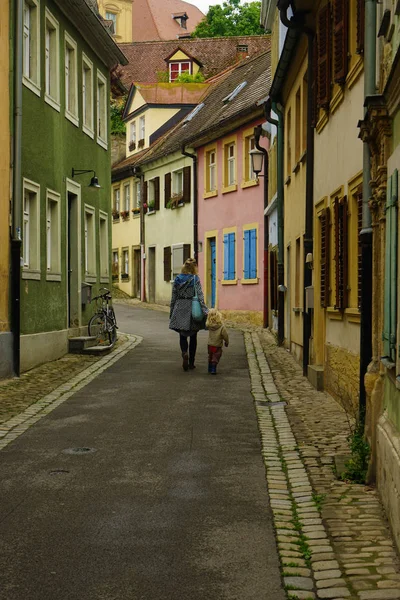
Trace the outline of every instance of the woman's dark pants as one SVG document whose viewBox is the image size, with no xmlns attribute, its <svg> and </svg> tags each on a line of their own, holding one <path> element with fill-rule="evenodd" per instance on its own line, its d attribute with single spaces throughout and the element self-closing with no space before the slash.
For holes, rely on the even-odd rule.
<svg viewBox="0 0 400 600">
<path fill-rule="evenodd" d="M 194 364 L 197 346 L 197 332 L 190 336 L 189 337 L 189 343 L 187 337 L 180 334 L 180 346 L 182 353 L 187 353 L 189 349 L 189 362 L 192 366 Z"/>
</svg>

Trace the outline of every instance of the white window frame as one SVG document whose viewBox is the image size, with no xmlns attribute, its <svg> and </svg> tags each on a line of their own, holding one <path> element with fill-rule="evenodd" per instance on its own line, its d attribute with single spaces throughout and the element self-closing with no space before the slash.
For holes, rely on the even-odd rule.
<svg viewBox="0 0 400 600">
<path fill-rule="evenodd" d="M 78 72 L 77 49 L 77 44 L 69 34 L 65 31 L 64 46 L 64 56 L 65 78 L 65 117 L 72 122 L 75 126 L 79 127 L 78 93 Z"/>
<path fill-rule="evenodd" d="M 123 269 L 124 270 L 120 273 L 126 275 L 130 276 L 129 269 L 129 248 L 123 248 L 122 251 L 121 261 L 121 265 Z"/>
<path fill-rule="evenodd" d="M 46 6 L 45 13 L 45 97 L 45 102 L 52 106 L 55 110 L 60 111 L 60 55 L 59 32 L 59 24 Z"/>
<path fill-rule="evenodd" d="M 84 209 L 84 267 L 85 276 L 86 280 L 96 279 L 96 243 L 95 208 L 89 205 L 85 204 Z"/>
<path fill-rule="evenodd" d="M 118 213 L 120 213 L 121 207 L 121 200 L 120 187 L 116 187 L 114 188 L 113 189 L 113 210 L 117 212 Z"/>
<path fill-rule="evenodd" d="M 124 211 L 130 211 L 130 203 L 131 205 L 130 198 L 130 182 L 123 185 L 123 197 Z M 125 193 L 128 192 L 128 194 Z"/>
<path fill-rule="evenodd" d="M 139 140 L 145 140 L 145 134 L 146 130 L 145 121 L 145 117 L 144 115 L 139 117 Z"/>
<path fill-rule="evenodd" d="M 107 80 L 103 74 L 97 69 L 96 84 L 97 98 L 96 135 L 97 143 L 105 149 L 107 150 L 108 146 L 108 103 Z"/>
<path fill-rule="evenodd" d="M 248 138 L 248 174 L 247 172 L 248 181 L 254 181 L 257 179 L 252 167 L 253 167 L 253 163 L 251 159 L 251 151 L 256 148 L 255 143 L 255 139 L 254 135 Z"/>
<path fill-rule="evenodd" d="M 109 222 L 108 215 L 106 212 L 99 210 L 99 233 L 100 255 L 100 281 L 104 283 L 105 282 L 109 282 L 109 251 L 108 247 L 109 241 Z"/>
<path fill-rule="evenodd" d="M 140 209 L 141 203 L 141 183 L 139 178 L 134 184 L 135 186 L 135 191 L 133 201 L 134 199 L 134 204 L 133 208 L 138 209 Z"/>
<path fill-rule="evenodd" d="M 83 132 L 93 139 L 94 137 L 94 100 L 93 77 L 93 62 L 82 52 L 82 128 Z M 90 86 L 87 86 L 89 82 Z"/>
<path fill-rule="evenodd" d="M 23 260 L 22 279 L 34 279 L 41 280 L 40 257 L 40 185 L 28 179 L 23 179 Z M 26 210 L 25 197 L 26 193 L 34 195 L 34 204 L 29 198 L 29 203 L 28 210 Z"/>
<path fill-rule="evenodd" d="M 120 273 L 119 272 L 119 250 L 117 249 L 113 249 L 112 252 L 112 274 L 114 278 L 114 274 L 115 275 L 119 278 Z M 116 269 L 117 271 L 116 275 L 114 272 L 114 265 L 118 266 L 117 267 Z M 116 261 L 115 259 L 116 257 Z"/>
<path fill-rule="evenodd" d="M 173 171 L 172 172 L 171 191 L 174 196 L 174 194 L 178 195 L 179 194 L 183 196 L 183 189 L 184 179 L 183 168 L 181 168 Z M 179 187 L 177 184 L 179 180 L 181 184 Z"/>
<path fill-rule="evenodd" d="M 39 97 L 41 94 L 40 65 L 40 7 L 39 0 L 25 0 L 24 4 L 23 27 L 23 84 Z"/>
<path fill-rule="evenodd" d="M 169 80 L 170 84 L 172 82 L 182 74 L 182 64 L 190 63 L 189 64 L 189 71 L 185 70 L 184 73 L 188 73 L 190 76 L 192 73 L 192 63 L 189 59 L 187 60 L 183 60 L 178 62 L 174 61 L 169 63 Z M 175 65 L 178 64 L 178 69 L 176 78 L 173 81 L 172 76 L 172 65 Z M 175 71 L 174 74 L 176 73 Z"/>
<path fill-rule="evenodd" d="M 114 30 L 112 34 L 113 35 L 117 35 L 117 13 L 111 10 L 107 9 L 106 8 L 105 18 L 106 20 L 110 20 L 113 22 L 114 26 Z M 109 15 L 112 15 L 112 18 L 109 17 Z"/>
<path fill-rule="evenodd" d="M 206 191 L 212 192 L 216 191 L 216 149 L 211 149 L 208 153 L 208 159 L 209 181 L 209 187 L 210 189 Z M 213 153 L 214 155 L 214 160 L 215 161 L 211 162 L 211 157 Z"/>
<path fill-rule="evenodd" d="M 147 210 L 148 214 L 151 213 L 155 212 L 155 207 L 154 209 L 155 201 L 155 178 L 148 180 L 148 197 L 147 202 L 148 208 Z M 151 203 L 153 203 L 153 208 L 149 208 Z"/>
<path fill-rule="evenodd" d="M 236 144 L 233 142 L 228 144 L 226 148 L 227 154 L 227 182 L 226 184 L 228 187 L 236 184 Z M 231 157 L 230 153 L 230 149 L 234 149 Z"/>
<path fill-rule="evenodd" d="M 182 268 L 183 262 L 184 245 L 185 244 L 182 243 L 178 244 L 173 244 L 171 248 L 171 267 L 172 277 L 171 281 L 174 281 L 176 276 L 180 273 Z M 178 260 L 178 264 L 175 264 L 174 255 L 175 257 L 175 252 L 181 250 L 181 257 L 179 262 Z"/>
<path fill-rule="evenodd" d="M 136 120 L 135 120 L 130 123 L 130 135 L 129 142 L 135 142 L 136 144 Z"/>
<path fill-rule="evenodd" d="M 47 188 L 46 193 L 46 272 L 46 280 L 53 281 L 61 281 L 61 200 L 60 194 Z"/>
</svg>

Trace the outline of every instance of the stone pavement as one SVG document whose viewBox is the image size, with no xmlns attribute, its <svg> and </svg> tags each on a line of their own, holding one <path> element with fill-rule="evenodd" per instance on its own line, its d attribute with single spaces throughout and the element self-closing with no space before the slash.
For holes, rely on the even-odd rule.
<svg viewBox="0 0 400 600">
<path fill-rule="evenodd" d="M 265 331 L 245 335 L 254 398 L 262 439 L 262 452 L 266 468 L 285 586 L 289 597 L 331 599 L 387 600 L 400 598 L 400 562 L 376 490 L 366 486 L 338 481 L 334 473 L 334 455 L 348 453 L 349 421 L 343 409 L 327 394 L 316 391 L 302 374 L 302 370 L 286 350 L 277 347 L 272 335 Z"/>
</svg>

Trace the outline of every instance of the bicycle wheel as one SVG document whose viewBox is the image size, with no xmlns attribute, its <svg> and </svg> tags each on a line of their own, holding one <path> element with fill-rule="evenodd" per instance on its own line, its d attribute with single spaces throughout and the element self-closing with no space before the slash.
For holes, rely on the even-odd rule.
<svg viewBox="0 0 400 600">
<path fill-rule="evenodd" d="M 114 325 L 110 319 L 106 315 L 100 314 L 95 314 L 90 320 L 88 326 L 88 331 L 90 336 L 96 337 L 97 345 L 110 345 L 114 343 L 116 336 L 116 331 Z"/>
</svg>

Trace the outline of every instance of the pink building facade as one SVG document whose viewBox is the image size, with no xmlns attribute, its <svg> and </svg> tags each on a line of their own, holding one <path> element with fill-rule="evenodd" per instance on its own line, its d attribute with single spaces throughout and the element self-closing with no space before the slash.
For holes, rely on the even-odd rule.
<svg viewBox="0 0 400 600">
<path fill-rule="evenodd" d="M 264 293 L 264 187 L 262 179 L 257 180 L 251 168 L 250 151 L 255 147 L 254 127 L 262 122 L 258 119 L 234 130 L 206 145 L 198 148 L 198 176 L 199 204 L 198 209 L 199 271 L 208 307 L 215 306 L 229 318 L 248 320 L 263 325 Z M 262 138 L 262 145 L 266 146 L 267 139 Z"/>
</svg>

